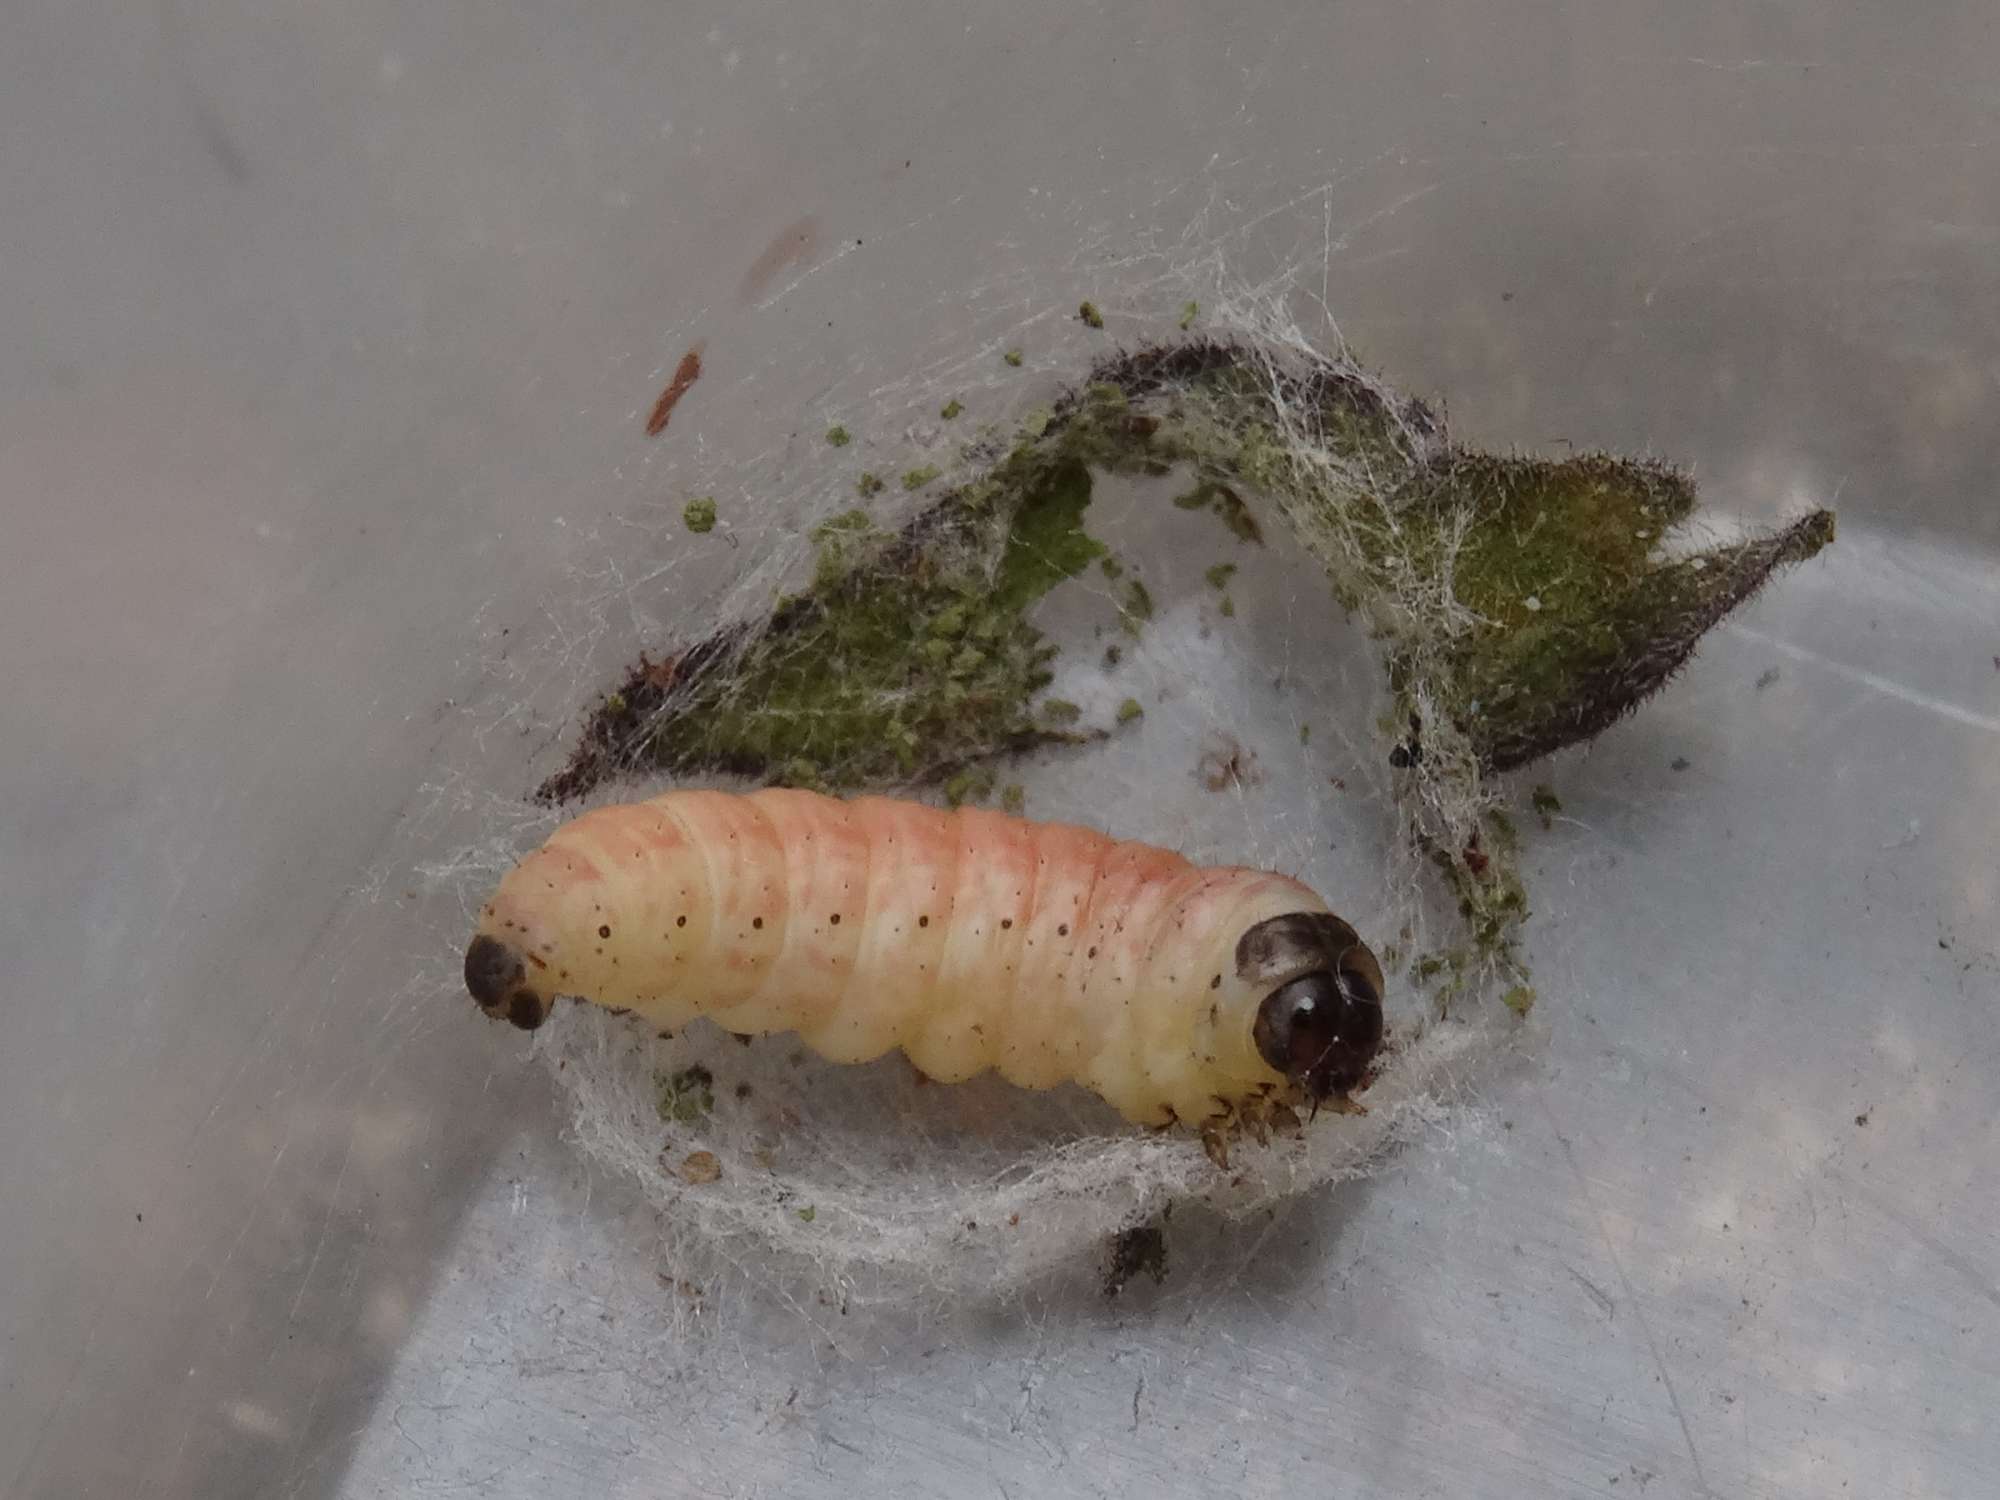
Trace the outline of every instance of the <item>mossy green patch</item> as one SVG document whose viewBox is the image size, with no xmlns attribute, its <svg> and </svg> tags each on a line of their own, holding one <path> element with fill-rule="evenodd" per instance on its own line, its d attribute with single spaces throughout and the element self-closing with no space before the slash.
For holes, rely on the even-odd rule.
<svg viewBox="0 0 2000 1500">
<path fill-rule="evenodd" d="M 1106 547 L 1084 529 L 1083 518 L 1093 490 L 1089 470 L 1080 463 L 1061 463 L 1048 472 L 1032 503 L 1018 509 L 1008 533 L 993 588 L 992 606 L 1002 611 L 1018 613 L 1061 581 L 1077 576 L 1094 561 L 1113 564 Z"/>
<path fill-rule="evenodd" d="M 1010 484 L 962 487 L 904 532 L 888 532 L 859 508 L 831 517 L 814 528 L 815 563 L 811 587 L 782 607 L 761 631 L 733 640 L 719 637 L 667 663 L 646 662 L 620 690 L 621 713 L 600 712 L 572 775 L 603 774 L 619 764 L 651 764 L 678 771 L 722 770 L 798 785 L 839 788 L 898 780 L 950 782 L 993 751 L 1071 737 L 1060 704 L 1038 703 L 1056 650 L 1025 617 L 1035 601 L 1106 554 L 1083 524 L 1092 489 L 1089 469 L 1059 455 L 1027 452 L 1004 469 Z M 954 786 L 958 797 L 987 795 L 993 779 L 981 768 Z M 544 794 L 564 795 L 565 783 L 552 780 Z"/>
<path fill-rule="evenodd" d="M 1103 329 L 1105 325 L 1102 314 L 1093 301 L 1085 300 L 1080 304 L 1077 315 L 1078 319 L 1093 329 Z"/>
<path fill-rule="evenodd" d="M 941 419 L 947 421 L 954 420 L 965 411 L 962 404 L 958 399 L 954 398 L 945 403 L 939 414 Z"/>
<path fill-rule="evenodd" d="M 1120 603 L 1120 624 L 1130 634 L 1137 635 L 1144 624 L 1153 618 L 1156 606 L 1150 591 L 1141 579 L 1134 577 L 1128 581 Z"/>
<path fill-rule="evenodd" d="M 714 1108 L 713 1076 L 707 1068 L 697 1064 L 656 1078 L 657 1093 L 656 1106 L 660 1118 L 680 1124 L 692 1124 L 706 1118 Z"/>
<path fill-rule="evenodd" d="M 993 791 L 995 779 L 991 771 L 981 767 L 969 767 L 956 773 L 945 784 L 943 790 L 946 801 L 952 807 L 981 802 Z"/>
<path fill-rule="evenodd" d="M 825 440 L 830 446 L 841 448 L 849 445 L 853 439 L 847 428 L 843 425 L 836 424 L 828 428 L 825 434 Z"/>
<path fill-rule="evenodd" d="M 1261 528 L 1247 505 L 1233 487 L 1211 479 L 1203 479 L 1190 489 L 1175 497 L 1174 503 L 1178 508 L 1190 510 L 1210 510 L 1238 539 L 1252 543 L 1261 543 L 1263 539 Z"/>
<path fill-rule="evenodd" d="M 1142 717 L 1144 713 L 1143 707 L 1136 698 L 1128 697 L 1122 701 L 1116 713 L 1116 722 L 1121 725 L 1129 723 Z"/>
<path fill-rule="evenodd" d="M 1554 815 L 1561 811 L 1562 804 L 1554 789 L 1545 784 L 1538 784 L 1531 791 L 1531 806 L 1545 830 L 1551 828 Z"/>
<path fill-rule="evenodd" d="M 942 471 L 937 465 L 924 465 L 907 470 L 902 477 L 902 486 L 905 491 L 914 491 L 922 489 L 938 478 Z"/>
<path fill-rule="evenodd" d="M 697 534 L 705 534 L 713 530 L 717 521 L 717 507 L 713 497 L 704 496 L 687 500 L 683 512 L 683 522 L 689 532 Z"/>
<path fill-rule="evenodd" d="M 881 493 L 886 487 L 884 481 L 877 475 L 871 472 L 863 472 L 856 481 L 856 489 L 863 498 L 871 498 Z"/>
</svg>

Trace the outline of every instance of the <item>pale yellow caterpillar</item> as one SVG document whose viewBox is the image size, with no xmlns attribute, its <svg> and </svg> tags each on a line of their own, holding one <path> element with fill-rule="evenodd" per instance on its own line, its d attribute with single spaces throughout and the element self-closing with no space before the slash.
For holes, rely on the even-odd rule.
<svg viewBox="0 0 2000 1500">
<path fill-rule="evenodd" d="M 993 1067 L 1014 1084 L 1041 1089 L 1069 1079 L 1090 1087 L 1135 1123 L 1202 1123 L 1296 1084 L 1313 1101 L 1354 1089 L 1382 1041 L 1382 970 L 1354 930 L 1297 880 L 1251 869 L 1195 866 L 1177 854 L 1073 826 L 876 798 L 845 801 L 793 789 L 747 794 L 679 790 L 642 803 L 598 808 L 565 825 L 502 880 L 465 955 L 465 984 L 484 1010 L 531 1030 L 561 995 L 637 1012 L 664 1029 L 704 1015 L 740 1035 L 791 1030 L 827 1059 L 856 1063 L 899 1046 L 931 1078 L 956 1082 Z"/>
</svg>

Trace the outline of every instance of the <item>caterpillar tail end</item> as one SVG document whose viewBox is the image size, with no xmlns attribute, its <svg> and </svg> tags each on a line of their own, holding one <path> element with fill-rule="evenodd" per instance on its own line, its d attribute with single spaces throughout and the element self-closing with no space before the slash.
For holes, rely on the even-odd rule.
<svg viewBox="0 0 2000 1500">
<path fill-rule="evenodd" d="M 536 1030 L 548 1017 L 548 1004 L 526 984 L 526 965 L 519 953 L 506 943 L 487 934 L 479 934 L 467 947 L 464 963 L 464 977 L 467 990 L 487 1016 L 505 1019 L 521 1030 Z"/>
</svg>

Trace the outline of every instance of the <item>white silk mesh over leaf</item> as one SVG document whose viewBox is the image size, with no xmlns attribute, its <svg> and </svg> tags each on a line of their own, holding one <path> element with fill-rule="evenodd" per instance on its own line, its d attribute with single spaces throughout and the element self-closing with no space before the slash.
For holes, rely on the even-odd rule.
<svg viewBox="0 0 2000 1500">
<path fill-rule="evenodd" d="M 1147 587 L 1157 612 L 1135 638 L 1120 632 L 1117 584 L 1092 569 L 1043 598 L 1031 616 L 1063 650 L 1049 694 L 1075 703 L 1107 739 L 993 764 L 997 782 L 1022 786 L 1027 817 L 1076 821 L 1212 861 L 1274 867 L 1309 882 L 1388 959 L 1391 1042 L 1362 1114 L 1322 1114 L 1300 1137 L 1237 1142 L 1223 1171 L 1191 1132 L 1136 1130 L 1078 1087 L 1026 1092 L 987 1076 L 959 1086 L 925 1083 L 898 1053 L 859 1068 L 826 1064 L 788 1035 L 742 1044 L 702 1021 L 665 1042 L 638 1020 L 565 1003 L 531 1044 L 568 1109 L 577 1148 L 638 1186 L 657 1211 L 665 1315 L 681 1320 L 723 1319 L 747 1290 L 815 1315 L 880 1299 L 983 1297 L 1104 1272 L 1110 1237 L 1178 1205 L 1247 1220 L 1301 1193 L 1366 1172 L 1397 1147 L 1446 1126 L 1480 1075 L 1519 1035 L 1484 973 L 1441 1021 L 1405 977 L 1410 957 L 1455 936 L 1452 900 L 1427 877 L 1410 832 L 1471 828 L 1488 794 L 1447 752 L 1391 792 L 1386 690 L 1374 646 L 1331 600 L 1326 572 L 1273 504 L 1248 495 L 1267 539 L 1261 548 L 1170 502 L 1186 479 L 1099 479 L 1085 523 Z M 560 765 L 581 718 L 643 649 L 658 657 L 732 619 L 755 618 L 811 572 L 810 526 L 857 503 L 852 480 L 864 468 L 893 480 L 871 510 L 894 526 L 926 497 L 902 495 L 893 477 L 926 462 L 962 478 L 959 446 L 986 421 L 1006 433 L 1123 340 L 1172 340 L 1187 301 L 1200 302 L 1199 333 L 1249 340 L 1287 362 L 1348 362 L 1329 319 L 1295 322 L 1295 277 L 1252 289 L 1231 284 L 1218 254 L 1187 262 L 1164 254 L 1108 264 L 1107 333 L 1083 328 L 1071 303 L 1045 304 L 1015 287 L 985 289 L 973 312 L 981 335 L 899 380 L 830 393 L 821 407 L 785 419 L 787 438 L 749 452 L 683 451 L 654 476 L 657 499 L 578 543 L 579 562 L 534 623 L 497 642 L 474 706 L 482 752 L 511 768 L 533 761 L 511 786 L 486 765 L 451 768 L 413 831 L 442 841 L 414 859 L 423 881 L 457 893 L 465 927 L 441 933 L 434 985 L 449 991 L 474 912 L 499 876 L 560 820 L 524 799 L 527 786 Z M 1329 485 L 1360 483 L 1303 412 L 1291 412 L 1279 436 L 1296 463 Z M 698 1065 L 711 1075 L 712 1105 L 663 1118 L 661 1080 Z M 692 537 L 679 524 L 682 496 L 716 494 L 718 532 Z M 1451 600 L 1414 586 L 1402 606 L 1449 629 Z M 637 800 L 671 783 L 659 780 L 604 787 L 588 801 Z M 836 421 L 856 435 L 845 450 L 810 441 Z M 461 993 L 450 1024 L 487 1025 Z M 1225 561 L 1237 568 L 1221 591 L 1204 575 Z M 955 397 L 968 416 L 941 424 L 937 408 Z M 1118 706 L 1131 697 L 1145 716 L 1120 726 Z M 1012 346 L 1031 351 L 1020 368 L 1000 358 Z M 454 854 L 448 836 L 477 828 Z"/>
</svg>

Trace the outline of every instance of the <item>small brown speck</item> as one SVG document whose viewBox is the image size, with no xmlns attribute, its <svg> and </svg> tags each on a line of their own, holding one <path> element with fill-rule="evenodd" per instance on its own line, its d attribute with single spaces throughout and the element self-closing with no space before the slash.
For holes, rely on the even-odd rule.
<svg viewBox="0 0 2000 1500">
<path fill-rule="evenodd" d="M 607 925 L 601 925 L 598 929 L 598 934 L 601 939 L 609 939 L 611 935 L 611 928 Z"/>
</svg>

